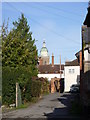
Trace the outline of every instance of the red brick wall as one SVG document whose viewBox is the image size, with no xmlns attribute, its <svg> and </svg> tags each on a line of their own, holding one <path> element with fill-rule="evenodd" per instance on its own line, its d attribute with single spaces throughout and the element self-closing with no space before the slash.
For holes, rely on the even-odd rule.
<svg viewBox="0 0 90 120">
<path fill-rule="evenodd" d="M 43 61 L 42 58 L 39 58 L 39 65 L 43 65 Z"/>
</svg>

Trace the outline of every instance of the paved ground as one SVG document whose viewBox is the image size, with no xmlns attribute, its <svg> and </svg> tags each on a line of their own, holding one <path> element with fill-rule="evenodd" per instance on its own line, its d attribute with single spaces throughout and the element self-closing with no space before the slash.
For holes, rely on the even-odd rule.
<svg viewBox="0 0 90 120">
<path fill-rule="evenodd" d="M 44 96 L 44 98 L 37 103 L 33 104 L 35 105 L 30 106 L 27 108 L 14 111 L 3 114 L 3 118 L 53 118 L 51 117 L 59 118 L 64 116 L 65 117 L 70 116 L 69 110 L 70 106 L 70 100 L 74 99 L 73 98 L 73 96 L 69 93 L 53 93 L 55 94 L 50 94 L 46 96 Z"/>
</svg>

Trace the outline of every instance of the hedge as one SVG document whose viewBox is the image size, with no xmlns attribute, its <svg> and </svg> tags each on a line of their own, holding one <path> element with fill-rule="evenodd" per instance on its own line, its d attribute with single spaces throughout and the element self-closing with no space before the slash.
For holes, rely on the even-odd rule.
<svg viewBox="0 0 90 120">
<path fill-rule="evenodd" d="M 4 104 L 8 104 L 9 105 L 9 104 L 14 102 L 15 103 L 15 83 L 17 82 L 15 81 L 16 76 L 14 76 L 14 71 L 12 70 L 8 67 L 2 70 L 2 105 L 4 103 Z M 14 77 L 13 77 L 14 76 Z"/>
<path fill-rule="evenodd" d="M 3 85 L 2 90 L 2 104 L 5 104 L 9 106 L 11 104 L 15 103 L 16 97 L 16 82 L 18 82 L 21 90 L 21 95 L 23 103 L 26 102 L 27 102 L 31 101 L 33 97 L 40 97 L 40 95 L 45 93 L 49 92 L 49 81 L 48 83 L 47 79 L 41 78 L 34 79 L 31 77 L 31 73 L 30 72 L 27 68 L 23 67 L 18 68 L 18 69 L 7 67 L 3 67 L 2 72 L 2 87 Z"/>
<path fill-rule="evenodd" d="M 26 84 L 27 81 L 30 80 L 31 76 L 30 78 L 30 71 L 29 73 L 27 69 L 24 68 L 26 67 L 21 67 L 17 69 L 18 68 L 14 69 L 16 68 L 4 67 L 2 69 L 2 104 L 5 104 L 9 105 L 13 103 L 15 103 L 16 95 L 16 82 L 18 82 L 21 86 L 21 92 L 23 88 L 22 86 L 25 84 Z"/>
</svg>

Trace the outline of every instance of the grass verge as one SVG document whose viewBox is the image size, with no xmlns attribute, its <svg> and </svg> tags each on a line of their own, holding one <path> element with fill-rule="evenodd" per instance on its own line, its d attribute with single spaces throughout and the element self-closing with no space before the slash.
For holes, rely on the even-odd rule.
<svg viewBox="0 0 90 120">
<path fill-rule="evenodd" d="M 15 110 L 27 108 L 35 103 L 36 103 L 41 99 L 43 98 L 33 97 L 30 102 L 27 102 L 23 104 L 18 107 L 12 107 L 4 106 L 2 109 L 3 114 L 4 113 L 9 112 Z"/>
</svg>

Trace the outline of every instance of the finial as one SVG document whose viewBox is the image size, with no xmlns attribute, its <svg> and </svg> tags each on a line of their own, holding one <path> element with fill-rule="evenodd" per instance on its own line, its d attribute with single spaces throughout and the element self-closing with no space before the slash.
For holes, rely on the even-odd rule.
<svg viewBox="0 0 90 120">
<path fill-rule="evenodd" d="M 43 42 L 43 47 L 47 46 L 45 44 L 45 39 Z"/>
</svg>

